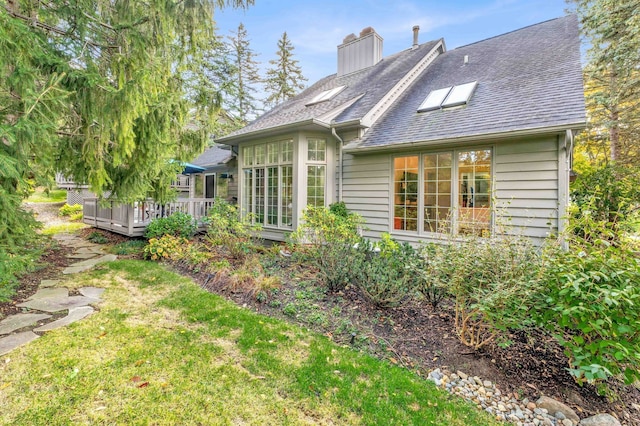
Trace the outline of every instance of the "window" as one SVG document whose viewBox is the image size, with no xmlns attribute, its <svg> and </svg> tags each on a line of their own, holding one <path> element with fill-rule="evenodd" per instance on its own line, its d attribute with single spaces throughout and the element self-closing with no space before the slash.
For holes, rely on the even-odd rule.
<svg viewBox="0 0 640 426">
<path fill-rule="evenodd" d="M 242 152 L 243 156 L 242 161 L 243 166 L 242 205 L 243 214 L 253 214 L 255 221 L 265 226 L 290 228 L 292 224 L 293 180 L 293 140 L 285 140 L 247 147 L 243 147 Z"/>
<path fill-rule="evenodd" d="M 467 104 L 474 92 L 477 86 L 477 80 L 466 84 L 447 87 L 431 91 L 419 107 L 417 113 L 434 110 L 442 108 L 451 107 Z"/>
<path fill-rule="evenodd" d="M 490 232 L 491 212 L 491 167 L 492 151 L 488 149 L 426 153 L 420 156 L 416 155 L 399 157 L 394 158 L 394 218 L 393 229 L 421 233 L 449 233 L 486 235 Z"/>
<path fill-rule="evenodd" d="M 219 197 L 224 199 L 228 198 L 228 194 L 229 178 L 221 177 L 219 177 L 216 182 L 216 197 Z"/>
<path fill-rule="evenodd" d="M 419 177 L 418 160 L 418 156 L 412 156 L 408 157 L 399 157 L 394 160 L 394 229 L 399 230 L 403 230 L 416 231 L 418 220 L 418 181 Z"/>
<path fill-rule="evenodd" d="M 329 100 L 331 99 L 345 88 L 347 86 L 339 86 L 337 87 L 332 89 L 326 90 L 320 93 L 316 96 L 308 103 L 305 105 L 308 106 Z"/>
<path fill-rule="evenodd" d="M 311 205 L 317 207 L 325 205 L 326 164 L 326 140 L 310 138 L 307 142 L 308 143 L 307 154 L 307 205 Z"/>
</svg>

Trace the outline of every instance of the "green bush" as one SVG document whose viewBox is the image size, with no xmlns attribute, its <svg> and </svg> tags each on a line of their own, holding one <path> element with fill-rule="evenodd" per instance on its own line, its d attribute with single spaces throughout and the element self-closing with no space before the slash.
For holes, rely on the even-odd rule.
<svg viewBox="0 0 640 426">
<path fill-rule="evenodd" d="M 462 239 L 448 241 L 448 246 L 428 249 L 427 273 L 433 275 L 430 282 L 422 285 L 428 286 L 432 284 L 444 287 L 442 291 L 448 291 L 453 298 L 455 307 L 455 328 L 461 342 L 470 347 L 477 349 L 495 340 L 507 329 L 517 329 L 532 325 L 529 311 L 531 298 L 538 292 L 542 262 L 536 250 L 527 239 L 505 236 L 482 238 L 475 236 L 467 236 Z"/>
<path fill-rule="evenodd" d="M 82 213 L 84 207 L 80 204 L 76 204 L 70 205 L 66 203 L 61 207 L 59 209 L 59 216 L 69 216 L 76 215 L 76 217 L 78 213 Z"/>
<path fill-rule="evenodd" d="M 189 250 L 189 243 L 187 239 L 183 237 L 178 237 L 171 235 L 163 235 L 161 238 L 150 238 L 143 251 L 145 259 L 157 260 L 161 260 L 165 259 L 170 260 L 179 260 L 183 257 L 185 252 Z"/>
<path fill-rule="evenodd" d="M 551 332 L 563 346 L 572 366 L 570 372 L 578 382 L 600 382 L 612 376 L 623 374 L 627 384 L 640 379 L 640 260 L 634 252 L 621 241 L 613 245 L 608 238 L 596 239 L 595 235 L 607 235 L 610 231 L 608 224 L 589 215 L 573 218 L 568 234 L 569 250 L 554 249 L 547 252 L 548 264 L 546 287 L 538 296 L 536 307 L 536 318 L 539 324 Z M 581 229 L 577 234 L 574 229 Z"/>
<path fill-rule="evenodd" d="M 181 212 L 176 212 L 169 216 L 160 218 L 153 219 L 147 227 L 145 233 L 145 237 L 148 239 L 161 237 L 167 235 L 178 237 L 189 238 L 196 234 L 197 228 L 196 222 L 191 215 Z"/>
<path fill-rule="evenodd" d="M 317 207 L 309 206 L 303 213 L 302 222 L 295 231 L 291 234 L 290 239 L 294 246 L 294 253 L 297 259 L 316 267 L 322 280 L 331 291 L 336 291 L 345 287 L 354 277 L 354 266 L 360 262 L 361 252 L 352 247 L 361 240 L 358 230 L 363 223 L 359 215 L 349 213 L 345 216 L 335 214 L 325 207 Z"/>
<path fill-rule="evenodd" d="M 229 251 L 231 255 L 237 258 L 241 258 L 255 251 L 257 238 L 255 234 L 261 230 L 261 225 L 253 223 L 252 215 L 241 217 L 237 207 L 220 198 L 216 198 L 208 214 L 207 241 L 214 246 L 220 246 L 224 247 Z"/>
<path fill-rule="evenodd" d="M 415 249 L 408 243 L 398 243 L 385 233 L 380 242 L 372 243 L 367 240 L 362 240 L 357 249 L 362 254 L 357 258 L 365 261 L 355 262 L 350 268 L 356 271 L 358 286 L 369 301 L 378 307 L 388 307 L 397 306 L 415 290 L 417 282 L 416 278 L 422 265 L 423 260 Z"/>
<path fill-rule="evenodd" d="M 422 254 L 426 259 L 422 264 L 424 267 L 417 271 L 417 277 L 416 290 L 420 292 L 427 302 L 431 304 L 433 308 L 437 308 L 440 303 L 449 295 L 450 279 L 450 275 L 454 271 L 455 253 L 453 253 L 456 249 L 455 245 L 430 243 L 422 247 Z"/>
</svg>

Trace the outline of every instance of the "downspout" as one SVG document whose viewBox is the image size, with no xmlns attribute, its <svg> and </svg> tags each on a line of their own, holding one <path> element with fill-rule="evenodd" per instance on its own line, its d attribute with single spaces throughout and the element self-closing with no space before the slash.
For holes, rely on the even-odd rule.
<svg viewBox="0 0 640 426">
<path fill-rule="evenodd" d="M 335 127 L 331 127 L 331 131 L 333 136 L 337 139 L 339 143 L 338 158 L 338 165 L 339 169 L 338 178 L 339 182 L 338 191 L 338 202 L 342 201 L 343 197 L 343 149 L 344 141 L 340 138 L 336 132 Z"/>
</svg>

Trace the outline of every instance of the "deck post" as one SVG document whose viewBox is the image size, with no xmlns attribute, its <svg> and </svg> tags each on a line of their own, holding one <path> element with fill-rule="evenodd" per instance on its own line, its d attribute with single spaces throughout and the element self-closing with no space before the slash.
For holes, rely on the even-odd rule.
<svg viewBox="0 0 640 426">
<path fill-rule="evenodd" d="M 134 218 L 134 204 L 128 204 L 127 207 L 127 216 L 128 232 L 128 236 L 132 236 L 133 234 Z"/>
</svg>

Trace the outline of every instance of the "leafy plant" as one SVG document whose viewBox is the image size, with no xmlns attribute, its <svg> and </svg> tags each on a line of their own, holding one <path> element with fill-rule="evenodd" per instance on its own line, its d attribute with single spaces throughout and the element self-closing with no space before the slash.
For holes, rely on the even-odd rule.
<svg viewBox="0 0 640 426">
<path fill-rule="evenodd" d="M 570 372 L 578 382 L 601 382 L 612 376 L 623 374 L 627 384 L 640 379 L 640 267 L 640 260 L 632 250 L 621 241 L 614 245 L 608 238 L 596 239 L 596 235 L 606 235 L 610 230 L 606 223 L 588 215 L 572 219 L 572 229 L 581 229 L 580 233 L 570 232 L 568 237 L 570 250 L 555 249 L 547 251 L 548 265 L 546 288 L 539 295 L 536 306 L 536 318 L 539 324 L 551 332 L 563 346 L 571 364 Z"/>
<path fill-rule="evenodd" d="M 149 239 L 154 238 L 159 238 L 166 235 L 185 238 L 189 238 L 196 234 L 197 228 L 196 222 L 191 215 L 181 212 L 176 212 L 169 216 L 153 219 L 147 227 L 145 233 L 145 237 Z"/>
<path fill-rule="evenodd" d="M 66 203 L 61 207 L 59 209 L 59 216 L 70 216 L 75 215 L 78 213 L 82 213 L 84 207 L 80 204 L 76 204 L 70 205 Z"/>
<path fill-rule="evenodd" d="M 417 269 L 422 262 L 418 252 L 407 242 L 401 244 L 392 239 L 389 234 L 384 233 L 380 242 L 372 243 L 363 239 L 357 248 L 362 254 L 360 258 L 365 261 L 353 264 L 351 268 L 358 271 L 358 286 L 368 300 L 377 306 L 382 307 L 396 306 L 415 290 Z"/>
<path fill-rule="evenodd" d="M 422 255 L 427 259 L 422 263 L 423 267 L 417 271 L 417 282 L 416 289 L 422 294 L 426 301 L 436 308 L 449 294 L 450 280 L 450 276 L 454 269 L 454 263 L 455 261 L 454 254 L 450 252 L 456 248 L 449 244 L 440 244 L 432 243 L 422 247 Z"/>
<path fill-rule="evenodd" d="M 346 216 L 335 214 L 325 207 L 316 207 L 310 206 L 303 212 L 302 223 L 291 235 L 290 240 L 296 246 L 294 251 L 296 258 L 317 268 L 320 276 L 329 289 L 333 291 L 342 289 L 354 278 L 353 267 L 361 261 L 361 252 L 354 250 L 354 245 L 362 239 L 357 232 L 363 223 L 362 218 L 358 215 L 349 212 Z"/>
<path fill-rule="evenodd" d="M 145 259 L 158 260 L 168 259 L 171 260 L 178 260 L 183 256 L 185 251 L 188 247 L 189 243 L 187 239 L 183 237 L 178 237 L 171 235 L 163 235 L 161 238 L 150 238 L 143 251 Z"/>
<path fill-rule="evenodd" d="M 97 244 L 104 244 L 108 242 L 108 240 L 102 233 L 95 231 L 87 236 L 87 240 Z"/>
<path fill-rule="evenodd" d="M 129 255 L 142 253 L 144 248 L 147 243 L 146 241 L 139 239 L 135 239 L 131 240 L 128 240 L 117 244 L 111 248 L 111 252 L 118 255 Z"/>
<path fill-rule="evenodd" d="M 241 258 L 254 251 L 256 247 L 255 243 L 256 239 L 255 234 L 261 229 L 260 225 L 252 222 L 252 216 L 241 217 L 236 206 L 231 204 L 220 198 L 216 198 L 209 212 L 208 217 L 209 226 L 207 230 L 207 240 L 211 245 L 225 247 L 229 251 L 231 255 L 237 258 Z"/>
</svg>

